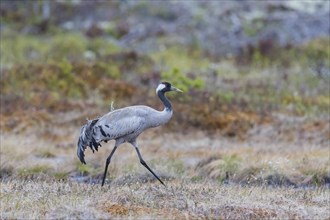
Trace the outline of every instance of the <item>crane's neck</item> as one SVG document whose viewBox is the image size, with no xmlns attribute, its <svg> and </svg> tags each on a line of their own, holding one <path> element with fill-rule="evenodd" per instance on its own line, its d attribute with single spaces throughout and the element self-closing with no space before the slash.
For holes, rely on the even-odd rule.
<svg viewBox="0 0 330 220">
<path fill-rule="evenodd" d="M 168 112 L 172 112 L 172 108 L 171 104 L 167 98 L 166 97 L 164 93 L 165 92 L 159 91 L 158 90 L 157 94 L 160 99 L 163 103 L 165 107 L 165 109 L 164 110 Z"/>
<path fill-rule="evenodd" d="M 145 127 L 149 128 L 153 127 L 157 127 L 161 125 L 165 124 L 169 121 L 172 116 L 173 113 L 171 104 L 164 94 L 164 92 L 158 91 L 157 90 L 157 94 L 160 99 L 164 105 L 164 110 L 162 111 L 158 111 L 154 109 L 153 108 L 149 115 L 148 113 L 147 126 Z"/>
</svg>

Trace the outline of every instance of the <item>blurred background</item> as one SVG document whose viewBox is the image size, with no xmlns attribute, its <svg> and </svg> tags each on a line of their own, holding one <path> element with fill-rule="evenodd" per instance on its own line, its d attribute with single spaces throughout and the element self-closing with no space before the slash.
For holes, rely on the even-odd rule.
<svg viewBox="0 0 330 220">
<path fill-rule="evenodd" d="M 161 110 L 162 106 L 155 94 L 156 85 L 161 81 L 168 81 L 186 93 L 169 95 L 174 107 L 174 115 L 169 124 L 142 137 L 148 145 L 152 145 L 149 157 L 157 161 L 159 148 L 169 139 L 164 138 L 157 141 L 164 133 L 174 136 L 164 149 L 167 154 L 160 166 L 167 163 L 165 158 L 173 158 L 173 169 L 163 168 L 163 173 L 170 173 L 174 177 L 182 174 L 182 167 L 192 169 L 186 175 L 194 177 L 198 176 L 199 167 L 206 165 L 199 161 L 209 156 L 210 145 L 225 166 L 216 165 L 219 172 L 207 171 L 220 180 L 239 174 L 245 161 L 240 156 L 240 150 L 233 154 L 220 150 L 234 143 L 250 143 L 251 148 L 258 144 L 258 152 L 271 143 L 290 143 L 294 152 L 301 146 L 320 146 L 322 156 L 326 157 L 330 137 L 329 126 L 329 85 L 330 81 L 329 64 L 329 0 L 257 1 L 85 1 L 81 0 L 25 1 L 1 0 L 1 56 L 0 60 L 1 110 L 1 177 L 29 178 L 47 173 L 63 178 L 77 175 L 97 178 L 103 166 L 91 153 L 87 157 L 94 161 L 89 167 L 80 165 L 75 155 L 76 139 L 80 128 L 85 122 L 85 118 L 97 117 L 109 111 L 111 102 L 118 108 L 136 104 L 149 105 Z M 321 172 L 318 182 L 329 182 L 329 161 L 323 158 L 324 163 L 313 170 L 300 173 L 304 178 L 317 170 Z M 175 148 L 182 141 L 195 144 L 196 155 L 185 158 L 179 153 L 180 149 L 190 150 L 188 144 Z M 16 141 L 33 150 L 33 155 L 45 162 L 45 167 L 31 163 L 31 159 Z M 19 165 L 10 162 L 21 152 L 27 158 Z M 73 165 L 61 170 L 57 167 L 64 161 Z M 108 152 L 103 149 L 99 158 L 102 162 Z M 134 170 L 136 166 L 128 165 L 122 172 Z M 134 159 L 136 154 L 129 148 L 126 153 Z M 34 148 L 32 142 L 37 140 L 42 143 Z M 284 144 L 282 149 L 288 149 L 288 145 Z M 121 168 L 113 167 L 113 172 Z"/>
</svg>

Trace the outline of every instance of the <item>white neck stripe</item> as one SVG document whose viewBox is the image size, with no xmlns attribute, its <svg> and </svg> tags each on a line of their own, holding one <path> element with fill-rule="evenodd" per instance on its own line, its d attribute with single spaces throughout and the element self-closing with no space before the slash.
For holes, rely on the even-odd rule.
<svg viewBox="0 0 330 220">
<path fill-rule="evenodd" d="M 166 86 L 163 84 L 159 84 L 156 90 L 156 93 L 159 93 L 157 92 L 165 88 Z"/>
</svg>

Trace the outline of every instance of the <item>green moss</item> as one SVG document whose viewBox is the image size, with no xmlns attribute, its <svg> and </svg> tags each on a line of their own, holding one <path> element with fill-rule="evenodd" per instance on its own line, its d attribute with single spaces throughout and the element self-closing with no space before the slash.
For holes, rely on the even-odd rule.
<svg viewBox="0 0 330 220">
<path fill-rule="evenodd" d="M 114 63 L 107 63 L 100 61 L 98 62 L 97 62 L 93 65 L 93 69 L 95 72 L 97 74 L 101 76 L 108 76 L 111 78 L 115 79 L 119 79 L 121 75 L 120 68 L 118 64 Z"/>
<path fill-rule="evenodd" d="M 78 163 L 77 167 L 77 171 L 82 175 L 87 176 L 85 175 L 90 175 L 94 172 L 94 168 L 88 165 L 89 164 L 85 165 L 87 164 Z"/>
<path fill-rule="evenodd" d="M 243 23 L 243 27 L 244 33 L 248 36 L 252 37 L 257 35 L 266 25 L 266 23 L 264 19 L 262 18 L 256 18 L 247 23 Z"/>
<path fill-rule="evenodd" d="M 188 73 L 186 72 L 191 72 L 199 74 L 203 72 L 209 67 L 210 63 L 206 58 L 204 58 L 200 51 L 196 50 L 192 51 L 190 51 L 184 48 L 176 47 L 170 47 L 170 48 L 151 54 L 151 56 L 155 63 L 156 63 L 161 66 L 162 70 L 168 71 L 174 69 L 178 69 L 183 72 Z"/>
<path fill-rule="evenodd" d="M 171 171 L 172 169 L 174 173 L 178 175 L 183 175 L 185 173 L 186 169 L 182 161 L 177 158 L 173 159 L 171 159 L 166 162 L 170 167 Z"/>
<path fill-rule="evenodd" d="M 103 38 L 96 38 L 89 40 L 87 47 L 88 50 L 92 51 L 99 57 L 101 57 L 107 55 L 116 53 L 120 51 L 120 48 L 114 44 L 108 41 Z"/>
<path fill-rule="evenodd" d="M 302 46 L 301 45 L 301 50 L 306 54 L 309 59 L 312 59 L 316 61 L 318 60 L 322 60 L 329 61 L 330 51 L 329 49 L 330 45 L 330 41 L 328 37 L 323 37 L 325 38 L 317 38 L 309 42 Z M 328 66 L 329 68 L 329 62 L 326 62 Z"/>
<path fill-rule="evenodd" d="M 31 61 L 41 63 L 50 62 L 48 61 L 62 62 L 62 60 L 76 61 L 77 60 L 86 60 L 85 52 L 90 51 L 94 52 L 98 56 L 103 56 L 117 52 L 119 49 L 116 45 L 102 38 L 88 39 L 81 34 L 69 33 L 60 33 L 53 35 L 36 36 L 30 35 L 19 35 L 10 33 L 12 34 L 5 34 L 1 35 L 1 42 L 0 46 L 1 52 L 0 65 L 25 64 L 31 62 Z"/>
<path fill-rule="evenodd" d="M 129 174 L 133 172 L 134 172 L 134 171 L 136 168 L 136 164 L 126 164 L 123 168 L 123 172 L 127 174 Z"/>
<path fill-rule="evenodd" d="M 83 57 L 83 54 L 86 50 L 88 42 L 86 38 L 79 34 L 66 34 L 62 35 L 56 35 L 48 40 L 50 40 L 50 47 L 47 54 L 46 55 L 48 59 L 55 60 L 61 60 L 64 58 L 71 60 L 74 60 L 79 59 Z"/>
<path fill-rule="evenodd" d="M 168 72 L 163 72 L 161 75 L 162 79 L 168 81 L 172 82 L 174 85 L 184 91 L 187 91 L 192 88 L 197 89 L 203 89 L 205 84 L 203 80 L 199 77 L 197 77 L 193 79 L 183 74 L 178 68 L 174 68 L 172 71 Z"/>
<path fill-rule="evenodd" d="M 230 156 L 224 156 L 222 159 L 224 162 L 222 169 L 223 169 L 230 174 L 236 173 L 239 167 L 241 159 L 240 161 L 240 158 L 236 155 L 232 155 Z"/>
<path fill-rule="evenodd" d="M 44 150 L 40 152 L 35 155 L 42 158 L 54 158 L 55 156 L 53 153 L 47 150 Z"/>
<path fill-rule="evenodd" d="M 233 94 L 235 93 L 231 91 L 227 91 L 225 92 L 218 92 L 217 97 L 221 102 L 228 103 L 232 103 L 235 98 L 236 94 Z"/>
<path fill-rule="evenodd" d="M 193 176 L 191 179 L 192 182 L 194 183 L 198 183 L 203 181 L 204 180 L 203 176 Z"/>
<path fill-rule="evenodd" d="M 29 167 L 20 169 L 19 168 L 17 172 L 18 176 L 23 177 L 31 177 L 40 174 L 44 173 L 43 174 L 47 173 L 50 169 L 51 168 L 45 165 L 35 165 L 37 166 Z"/>
<path fill-rule="evenodd" d="M 264 68 L 269 67 L 269 66 L 271 62 L 269 58 L 269 57 L 262 55 L 263 54 L 259 51 L 261 50 L 257 50 L 253 53 L 252 57 L 252 61 L 254 69 L 255 68 L 259 68 L 257 69 Z"/>
<path fill-rule="evenodd" d="M 317 68 L 321 65 L 325 65 L 326 68 L 330 68 L 330 65 L 328 61 L 330 54 L 329 46 L 330 44 L 330 40 L 327 38 L 320 37 L 322 38 L 317 38 L 310 41 L 305 44 L 297 46 L 292 46 L 288 45 L 285 49 L 274 42 L 266 42 L 263 44 L 258 45 L 250 49 L 243 59 L 247 60 L 248 65 L 252 67 L 257 69 L 270 68 L 276 66 L 287 68 L 292 66 L 297 65 L 308 68 Z"/>
<path fill-rule="evenodd" d="M 60 180 L 67 179 L 68 175 L 68 173 L 66 172 L 56 172 L 52 175 L 57 179 Z"/>
<path fill-rule="evenodd" d="M 7 36 L 1 36 L 1 42 L 0 47 L 1 53 L 0 62 L 1 66 L 5 65 L 9 65 L 21 63 L 25 63 L 28 61 L 32 61 L 41 59 L 43 60 L 50 48 L 48 44 L 47 44 L 42 40 L 38 38 L 32 36 L 12 35 Z"/>
</svg>

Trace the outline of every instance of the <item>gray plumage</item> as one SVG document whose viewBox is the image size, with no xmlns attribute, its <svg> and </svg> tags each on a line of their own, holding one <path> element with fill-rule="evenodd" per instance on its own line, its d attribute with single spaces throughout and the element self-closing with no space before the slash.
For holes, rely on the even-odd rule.
<svg viewBox="0 0 330 220">
<path fill-rule="evenodd" d="M 99 146 L 102 141 L 106 142 L 110 140 L 115 140 L 115 144 L 114 148 L 107 159 L 102 183 L 102 187 L 104 185 L 107 169 L 112 156 L 119 145 L 126 142 L 131 143 L 135 148 L 141 163 L 145 167 L 163 184 L 164 184 L 154 172 L 149 167 L 145 162 L 140 154 L 136 140 L 139 135 L 146 129 L 162 125 L 168 122 L 172 116 L 173 113 L 171 104 L 167 99 L 164 94 L 169 91 L 175 91 L 182 92 L 182 91 L 174 87 L 168 82 L 161 82 L 155 91 L 163 103 L 165 107 L 163 111 L 158 111 L 150 107 L 141 105 L 125 107 L 125 108 L 114 110 L 99 118 L 92 120 L 88 120 L 86 124 L 81 129 L 78 142 L 77 155 L 82 163 L 86 164 L 84 157 L 84 152 L 88 145 L 94 153 L 94 150 L 98 151 Z"/>
</svg>

